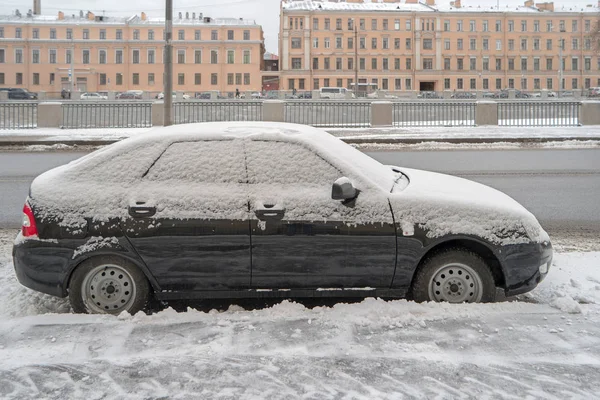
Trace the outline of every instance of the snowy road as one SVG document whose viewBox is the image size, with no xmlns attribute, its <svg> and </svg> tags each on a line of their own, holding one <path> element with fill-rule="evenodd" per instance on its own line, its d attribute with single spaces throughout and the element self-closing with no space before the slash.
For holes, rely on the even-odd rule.
<svg viewBox="0 0 600 400">
<path fill-rule="evenodd" d="M 386 302 L 369 298 L 360 303 L 310 308 L 291 302 L 250 311 L 232 305 L 227 311 L 177 313 L 169 309 L 154 315 L 93 316 L 71 315 L 65 301 L 34 293 L 16 283 L 10 260 L 10 246 L 14 231 L 0 230 L 0 399 L 164 399 L 168 398 L 235 399 L 386 399 L 415 398 L 464 399 L 501 398 L 596 399 L 600 386 L 600 252 L 558 254 L 548 277 L 537 290 L 517 301 L 477 305 L 419 304 L 403 301 Z M 558 238 L 555 242 L 560 252 L 573 245 Z M 600 250 L 600 242 L 587 244 L 587 249 Z"/>
</svg>

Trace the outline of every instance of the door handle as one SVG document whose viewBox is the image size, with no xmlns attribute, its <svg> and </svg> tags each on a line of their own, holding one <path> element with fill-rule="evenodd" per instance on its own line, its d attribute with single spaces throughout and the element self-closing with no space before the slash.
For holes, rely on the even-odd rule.
<svg viewBox="0 0 600 400">
<path fill-rule="evenodd" d="M 277 221 L 283 219 L 285 213 L 285 209 L 279 209 L 270 208 L 266 209 L 256 209 L 255 214 L 258 219 L 262 221 Z"/>
<path fill-rule="evenodd" d="M 129 206 L 128 211 L 129 211 L 129 215 L 135 218 L 146 218 L 154 216 L 156 213 L 156 207 L 142 206 Z"/>
</svg>

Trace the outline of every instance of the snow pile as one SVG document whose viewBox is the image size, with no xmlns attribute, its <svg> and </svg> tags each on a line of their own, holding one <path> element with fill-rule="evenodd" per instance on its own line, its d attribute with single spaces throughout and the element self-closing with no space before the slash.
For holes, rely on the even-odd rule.
<svg viewBox="0 0 600 400">
<path fill-rule="evenodd" d="M 571 313 L 585 313 L 587 304 L 600 304 L 600 252 L 555 254 L 552 267 L 546 279 L 534 291 L 519 297 L 536 302 L 548 304 L 564 312 Z"/>
</svg>

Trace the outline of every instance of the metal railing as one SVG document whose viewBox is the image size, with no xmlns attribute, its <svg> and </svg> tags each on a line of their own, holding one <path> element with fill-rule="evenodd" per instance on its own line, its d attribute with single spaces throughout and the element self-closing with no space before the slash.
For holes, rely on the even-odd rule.
<svg viewBox="0 0 600 400">
<path fill-rule="evenodd" d="M 63 103 L 62 108 L 63 117 L 62 128 L 82 129 L 89 128 L 137 128 L 152 127 L 152 102 L 129 102 L 131 103 L 101 101 L 103 102 L 91 102 L 79 103 L 71 102 Z"/>
<path fill-rule="evenodd" d="M 393 102 L 393 124 L 397 127 L 439 126 L 475 126 L 476 102 L 454 101 L 439 101 L 427 100 L 429 101 L 409 102 Z"/>
<path fill-rule="evenodd" d="M 37 127 L 37 102 L 0 102 L 0 129 L 31 129 Z"/>
<path fill-rule="evenodd" d="M 286 122 L 302 124 L 318 127 L 364 128 L 371 126 L 371 103 L 357 100 L 349 101 L 298 101 L 294 100 L 285 102 L 284 117 Z"/>
<path fill-rule="evenodd" d="M 263 121 L 263 103 L 260 101 L 245 101 L 233 100 L 229 101 L 225 101 L 194 101 L 178 102 L 173 104 L 173 124 L 180 124 L 202 122 L 237 121 Z"/>
<path fill-rule="evenodd" d="M 505 126 L 579 126 L 579 111 L 581 106 L 581 102 L 573 101 L 513 101 L 509 102 L 498 102 L 498 125 Z"/>
</svg>

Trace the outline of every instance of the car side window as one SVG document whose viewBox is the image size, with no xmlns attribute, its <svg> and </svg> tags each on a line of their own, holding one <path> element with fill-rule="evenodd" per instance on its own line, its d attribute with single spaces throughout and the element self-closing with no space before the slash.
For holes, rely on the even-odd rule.
<svg viewBox="0 0 600 400">
<path fill-rule="evenodd" d="M 174 181 L 181 181 L 197 183 L 246 183 L 246 173 L 242 147 L 239 142 L 230 140 L 216 141 L 180 142 L 171 144 L 149 170 L 144 179 L 163 182 Z"/>
<path fill-rule="evenodd" d="M 248 183 L 253 184 L 275 184 L 324 185 L 331 186 L 333 182 L 342 176 L 340 171 L 318 155 L 312 151 L 299 144 L 274 141 L 248 141 L 246 145 L 246 160 L 248 171 Z"/>
</svg>

